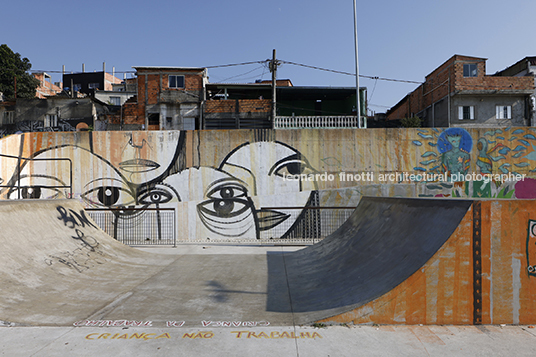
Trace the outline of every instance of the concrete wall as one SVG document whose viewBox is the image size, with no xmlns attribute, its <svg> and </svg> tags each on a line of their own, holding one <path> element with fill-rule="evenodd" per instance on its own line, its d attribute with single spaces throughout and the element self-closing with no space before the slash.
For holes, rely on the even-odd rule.
<svg viewBox="0 0 536 357">
<path fill-rule="evenodd" d="M 508 125 L 509 126 L 525 126 L 529 125 L 529 121 L 527 117 L 526 102 L 526 95 L 513 96 L 503 95 L 499 96 L 481 95 L 458 95 L 451 98 L 451 125 L 463 125 L 464 127 L 479 126 L 485 126 L 492 127 Z M 474 106 L 475 116 L 475 120 L 459 120 L 458 111 L 458 106 Z M 512 119 L 497 119 L 496 114 L 496 105 L 511 106 L 512 110 Z"/>
<path fill-rule="evenodd" d="M 28 198 L 51 198 L 71 196 L 68 186 L 72 183 L 72 197 L 83 202 L 86 207 L 114 208 L 119 207 L 175 208 L 177 212 L 179 239 L 266 239 L 306 235 L 301 228 L 311 224 L 318 228 L 318 218 L 301 209 L 306 206 L 355 206 L 362 195 L 420 197 L 463 197 L 536 198 L 536 132 L 530 128 L 500 128 L 472 129 L 450 128 L 444 129 L 290 130 L 264 130 L 125 132 L 31 133 L 4 138 L 0 143 L 0 153 L 14 157 L 0 157 L 1 197 L 5 199 Z M 24 158 L 52 159 L 69 158 L 72 162 L 72 179 L 68 161 L 29 161 Z"/>
</svg>

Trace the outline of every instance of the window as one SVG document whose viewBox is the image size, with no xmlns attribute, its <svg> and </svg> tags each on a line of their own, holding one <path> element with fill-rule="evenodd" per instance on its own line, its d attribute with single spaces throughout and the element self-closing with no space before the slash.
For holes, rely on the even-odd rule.
<svg viewBox="0 0 536 357">
<path fill-rule="evenodd" d="M 148 125 L 159 125 L 160 123 L 160 114 L 158 113 L 150 113 L 148 116 Z"/>
<path fill-rule="evenodd" d="M 73 88 L 75 92 L 79 92 L 80 91 L 82 87 L 81 84 L 75 84 L 74 83 Z"/>
<path fill-rule="evenodd" d="M 496 106 L 496 119 L 512 119 L 512 115 L 511 106 Z"/>
<path fill-rule="evenodd" d="M 458 108 L 459 113 L 458 118 L 459 120 L 470 119 L 468 120 L 473 120 L 475 119 L 474 114 L 474 106 L 459 106 Z"/>
<path fill-rule="evenodd" d="M 56 127 L 57 125 L 57 115 L 55 114 L 47 114 L 45 118 L 44 127 Z"/>
<path fill-rule="evenodd" d="M 116 96 L 112 96 L 109 98 L 109 102 L 113 105 L 114 105 L 118 106 L 121 105 L 121 98 Z"/>
<path fill-rule="evenodd" d="M 184 88 L 185 86 L 185 81 L 184 76 L 180 75 L 169 75 L 169 88 Z"/>
<path fill-rule="evenodd" d="M 99 83 L 89 83 L 88 86 L 89 89 L 99 89 Z"/>
<path fill-rule="evenodd" d="M 14 112 L 12 111 L 5 111 L 3 114 L 2 123 L 0 124 L 13 124 L 14 122 Z"/>
<path fill-rule="evenodd" d="M 473 64 L 464 64 L 463 67 L 463 76 L 466 77 L 477 77 L 477 64 L 471 63 Z"/>
</svg>

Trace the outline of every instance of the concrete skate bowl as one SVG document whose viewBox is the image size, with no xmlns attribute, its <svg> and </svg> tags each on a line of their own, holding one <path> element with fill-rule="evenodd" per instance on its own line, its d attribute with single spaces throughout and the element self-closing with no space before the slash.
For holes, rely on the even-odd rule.
<svg viewBox="0 0 536 357">
<path fill-rule="evenodd" d="M 81 321 L 93 321 L 92 326 L 125 321 L 154 321 L 154 326 L 182 320 L 186 326 L 201 326 L 201 322 L 243 321 L 270 322 L 271 326 L 313 323 L 492 324 L 535 324 L 536 317 L 536 202 L 531 200 L 463 200 L 378 198 L 364 197 L 350 219 L 333 234 L 320 243 L 294 252 L 273 251 L 266 254 L 176 254 L 162 255 L 140 251 L 120 244 L 100 230 L 76 200 L 0 201 L 0 238 L 2 249 L 0 287 L 0 325 L 66 326 Z"/>
</svg>

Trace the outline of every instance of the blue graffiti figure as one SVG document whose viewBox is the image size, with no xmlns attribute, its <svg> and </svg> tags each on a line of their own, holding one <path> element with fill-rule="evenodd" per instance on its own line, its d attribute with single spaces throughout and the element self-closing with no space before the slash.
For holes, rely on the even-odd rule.
<svg viewBox="0 0 536 357">
<path fill-rule="evenodd" d="M 440 134 L 438 141 L 438 149 L 441 154 L 442 172 L 446 173 L 450 176 L 456 174 L 461 174 L 465 175 L 468 171 L 470 163 L 470 157 L 469 153 L 472 148 L 472 139 L 468 132 L 461 128 L 449 128 Z"/>
</svg>

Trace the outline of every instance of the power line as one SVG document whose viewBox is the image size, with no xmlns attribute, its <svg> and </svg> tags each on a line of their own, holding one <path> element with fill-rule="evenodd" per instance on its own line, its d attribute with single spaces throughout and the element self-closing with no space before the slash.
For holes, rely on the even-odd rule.
<svg viewBox="0 0 536 357">
<path fill-rule="evenodd" d="M 293 62 L 280 60 L 281 63 L 284 63 L 303 67 L 308 68 L 319 70 L 341 74 L 353 76 L 355 76 L 355 73 L 346 72 L 335 70 L 328 69 L 320 67 L 302 64 L 297 63 Z M 361 75 L 360 73 L 359 77 L 371 79 L 376 80 L 390 81 L 397 82 L 409 83 L 418 84 L 422 84 L 423 82 L 412 81 L 408 80 L 403 80 L 387 78 L 379 77 L 375 76 L 371 76 Z"/>
<path fill-rule="evenodd" d="M 330 69 L 309 65 L 298 63 L 290 61 L 278 60 L 279 63 L 289 64 L 292 65 L 318 70 L 345 75 L 355 76 L 355 73 L 348 72 Z M 253 61 L 218 65 L 206 66 L 202 68 L 213 69 L 230 67 L 256 64 L 262 64 L 264 65 L 272 60 L 265 60 L 261 61 Z M 406 83 L 418 84 L 422 84 L 422 82 L 407 80 L 389 78 L 374 76 L 370 76 L 359 74 L 359 77 L 374 80 L 378 80 L 395 82 Z M 71 74 L 67 71 L 53 70 L 30 70 L 30 72 L 35 73 L 39 73 L 43 72 L 50 73 L 60 73 Z M 117 71 L 117 70 L 113 73 L 131 73 L 133 74 L 137 72 L 133 70 L 125 71 Z M 76 73 L 92 73 L 90 72 L 73 72 Z"/>
<path fill-rule="evenodd" d="M 241 77 L 248 74 L 259 70 L 264 68 L 264 66 L 259 66 L 250 71 L 240 74 L 230 77 L 227 78 L 220 81 L 220 82 L 224 82 L 234 78 Z M 248 79 L 250 78 L 245 78 Z"/>
<path fill-rule="evenodd" d="M 219 68 L 237 66 L 253 64 L 257 64 L 261 63 L 263 64 L 267 61 L 253 61 L 251 62 L 245 62 L 233 64 L 220 65 L 208 66 L 202 67 L 205 68 L 209 69 L 212 68 Z"/>
</svg>

